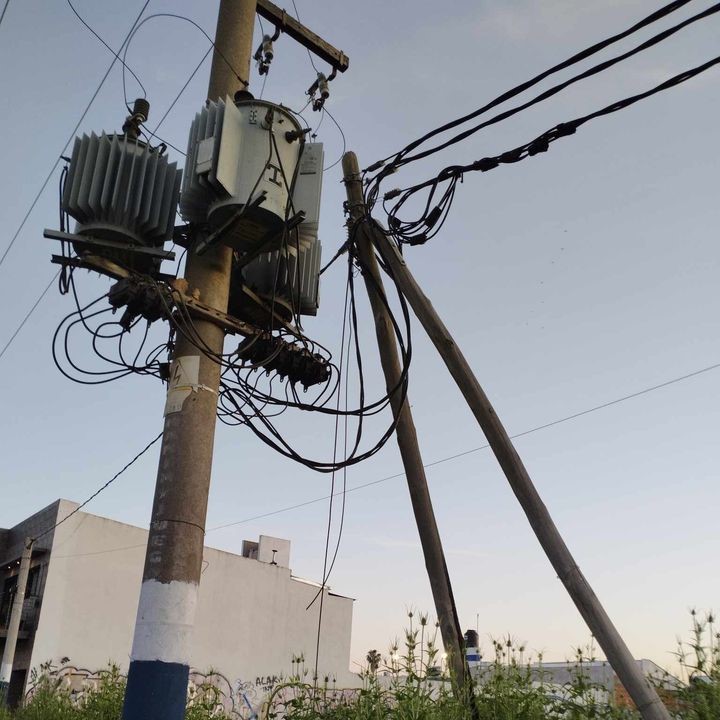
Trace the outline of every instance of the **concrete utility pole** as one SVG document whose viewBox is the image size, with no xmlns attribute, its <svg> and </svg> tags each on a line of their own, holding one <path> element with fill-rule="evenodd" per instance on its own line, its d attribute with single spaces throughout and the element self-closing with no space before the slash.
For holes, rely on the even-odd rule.
<svg viewBox="0 0 720 720">
<path fill-rule="evenodd" d="M 617 675 L 645 720 L 672 720 L 652 685 L 647 680 L 586 579 L 580 570 L 558 530 L 494 409 L 453 338 L 418 285 L 398 250 L 379 229 L 374 228 L 372 239 L 408 301 L 445 363 L 481 427 L 490 445 L 550 562 Z"/>
<path fill-rule="evenodd" d="M 391 395 L 391 408 L 397 421 L 396 436 L 403 463 L 443 641 L 455 679 L 462 688 L 468 671 L 463 645 L 462 634 L 439 532 L 437 525 L 408 398 L 403 399 L 398 391 Z M 357 251 L 373 313 L 380 356 L 388 392 L 399 385 L 402 373 L 392 323 L 386 306 L 383 300 L 386 296 L 371 240 L 368 236 L 369 227 L 363 220 L 366 214 L 358 161 L 354 152 L 347 152 L 343 158 L 343 169 L 351 221 L 350 232 L 357 232 Z"/>
<path fill-rule="evenodd" d="M 180 335 L 174 354 L 166 402 L 164 432 L 123 713 L 123 720 L 182 720 L 185 712 L 192 635 L 201 569 L 216 420 L 216 409 L 221 367 Z M 245 88 L 239 78 L 248 79 L 257 0 L 221 0 L 208 93 L 208 99 L 214 101 Z M 230 248 L 217 244 L 200 257 L 188 252 L 186 274 L 191 292 L 198 289 L 200 301 L 222 312 L 227 311 L 232 253 Z M 195 327 L 209 354 L 222 354 L 225 331 L 210 322 L 195 320 Z"/>
<path fill-rule="evenodd" d="M 27 583 L 31 562 L 33 538 L 26 538 L 21 558 L 15 594 L 12 605 L 10 618 L 0 670 L 0 707 L 6 703 L 8 689 L 11 679 L 15 653 L 24 604 Z"/>
</svg>

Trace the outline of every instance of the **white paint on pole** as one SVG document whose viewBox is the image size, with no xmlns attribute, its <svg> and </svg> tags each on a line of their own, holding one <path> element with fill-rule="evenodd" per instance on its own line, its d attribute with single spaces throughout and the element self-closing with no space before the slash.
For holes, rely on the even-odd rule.
<svg viewBox="0 0 720 720">
<path fill-rule="evenodd" d="M 135 633 L 131 657 L 133 661 L 157 661 L 189 665 L 191 649 L 193 625 L 197 603 L 198 584 L 179 581 L 164 583 L 151 579 L 143 582 L 141 590 Z"/>
<path fill-rule="evenodd" d="M 11 678 L 12 668 L 12 663 L 3 663 L 0 669 L 0 683 L 9 683 Z"/>
</svg>

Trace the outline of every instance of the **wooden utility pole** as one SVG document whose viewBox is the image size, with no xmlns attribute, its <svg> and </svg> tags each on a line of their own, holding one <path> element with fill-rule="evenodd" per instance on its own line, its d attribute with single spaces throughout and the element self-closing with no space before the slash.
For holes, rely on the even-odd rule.
<svg viewBox="0 0 720 720">
<path fill-rule="evenodd" d="M 652 685 L 647 680 L 586 579 L 580 570 L 553 521 L 499 418 L 454 339 L 415 280 L 400 253 L 377 226 L 373 226 L 372 239 L 393 276 L 445 363 L 481 427 L 513 491 L 521 505 L 536 536 L 557 574 L 606 656 L 610 664 L 645 720 L 672 720 Z"/>
<path fill-rule="evenodd" d="M 455 679 L 462 688 L 468 671 L 461 631 L 444 554 L 430 495 L 415 428 L 407 396 L 403 398 L 398 388 L 402 373 L 392 324 L 386 304 L 386 296 L 371 240 L 367 235 L 370 229 L 364 219 L 366 215 L 359 166 L 355 153 L 349 152 L 343 156 L 343 168 L 350 216 L 349 231 L 356 239 L 356 247 L 373 313 L 380 357 L 388 393 L 395 389 L 389 398 L 396 423 L 396 436 L 405 472 L 443 641 Z"/>
<path fill-rule="evenodd" d="M 31 562 L 33 539 L 28 537 L 25 541 L 21 558 L 17 581 L 5 643 L 0 670 L 0 707 L 4 706 L 7 700 L 7 693 L 11 679 L 16 647 L 24 604 L 27 583 Z"/>
<path fill-rule="evenodd" d="M 180 336 L 174 353 L 167 396 L 163 437 L 123 713 L 123 720 L 181 720 L 185 713 L 192 635 L 201 569 L 221 366 L 190 341 Z M 256 5 L 256 0 L 221 0 L 208 93 L 208 100 L 215 101 L 244 88 L 249 73 Z M 226 313 L 230 283 L 232 252 L 228 246 L 217 244 L 201 256 L 189 252 L 185 271 L 191 291 L 198 291 L 200 300 L 216 310 Z M 223 329 L 211 322 L 195 320 L 195 328 L 208 354 L 222 355 L 225 334 Z"/>
</svg>

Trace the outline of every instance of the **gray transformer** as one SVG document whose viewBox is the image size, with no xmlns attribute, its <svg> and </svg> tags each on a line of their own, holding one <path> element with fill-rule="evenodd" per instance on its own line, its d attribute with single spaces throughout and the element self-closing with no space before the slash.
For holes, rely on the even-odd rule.
<svg viewBox="0 0 720 720">
<path fill-rule="evenodd" d="M 167 158 L 146 144 L 123 135 L 92 134 L 76 138 L 61 201 L 62 209 L 77 221 L 74 233 L 126 245 L 128 250 L 107 248 L 93 249 L 93 253 L 104 256 L 130 269 L 146 271 L 158 261 L 133 254 L 130 250 L 137 247 L 160 249 L 172 236 L 182 174 L 175 163 L 169 163 Z"/>
<path fill-rule="evenodd" d="M 304 134 L 294 115 L 282 106 L 245 96 L 234 103 L 230 98 L 208 103 L 196 116 L 191 127 L 180 201 L 180 213 L 186 221 L 207 226 L 219 233 L 218 241 L 233 248 L 236 253 L 236 270 L 233 274 L 228 312 L 239 317 L 247 315 L 247 298 L 242 288 L 246 287 L 286 320 L 294 314 L 315 315 L 318 308 L 321 249 L 318 232 L 324 154 L 322 143 L 304 143 Z M 302 221 L 288 229 L 286 223 L 304 215 Z"/>
</svg>

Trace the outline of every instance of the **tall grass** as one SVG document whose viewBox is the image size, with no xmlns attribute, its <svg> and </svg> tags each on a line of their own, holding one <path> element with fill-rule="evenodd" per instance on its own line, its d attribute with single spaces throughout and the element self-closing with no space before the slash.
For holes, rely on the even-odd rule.
<svg viewBox="0 0 720 720">
<path fill-rule="evenodd" d="M 361 673 L 362 688 L 349 691 L 338 687 L 331 676 L 312 677 L 301 655 L 293 657 L 291 677 L 276 686 L 259 712 L 260 720 L 464 720 L 640 720 L 636 711 L 610 703 L 606 690 L 591 682 L 587 664 L 594 659 L 592 646 L 575 652 L 571 680 L 560 686 L 552 683 L 548 673 L 542 670 L 542 658 L 527 657 L 525 647 L 508 636 L 492 642 L 491 657 L 476 682 L 459 687 L 445 671 L 438 639 L 438 625 L 428 621 L 428 615 L 410 613 L 402 639 L 392 643 L 386 656 L 374 650 L 367 654 L 368 663 Z M 693 612 L 690 640 L 678 642 L 676 654 L 681 670 L 680 679 L 667 676 L 656 680 L 676 720 L 720 720 L 720 639 L 714 614 Z M 120 720 L 126 680 L 114 665 L 101 674 L 97 683 L 86 685 L 80 693 L 73 694 L 64 682 L 45 665 L 34 676 L 34 692 L 22 707 L 13 713 L 0 707 L 0 720 Z M 188 702 L 185 720 L 231 720 L 220 709 L 218 689 L 210 683 L 196 687 Z"/>
</svg>

